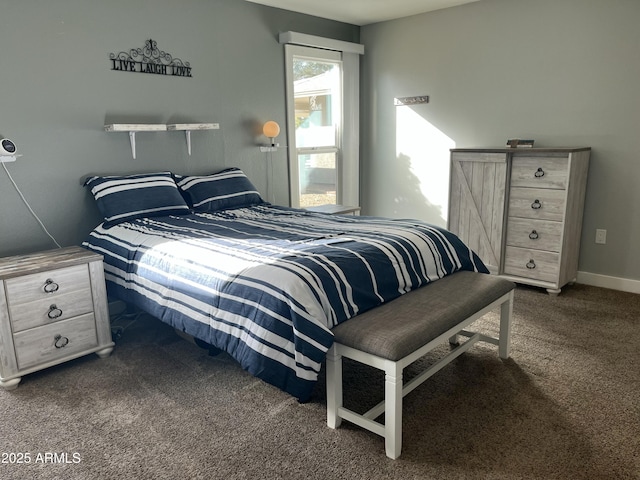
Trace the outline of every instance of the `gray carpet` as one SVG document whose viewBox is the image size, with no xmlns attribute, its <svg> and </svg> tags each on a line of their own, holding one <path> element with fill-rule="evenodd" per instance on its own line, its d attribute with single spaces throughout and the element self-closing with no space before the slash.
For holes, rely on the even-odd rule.
<svg viewBox="0 0 640 480">
<path fill-rule="evenodd" d="M 319 382 L 311 402 L 304 404 L 243 372 L 226 354 L 211 358 L 206 351 L 178 337 L 169 326 L 144 316 L 128 327 L 111 357 L 103 360 L 93 355 L 27 376 L 14 392 L 0 392 L 0 478 L 5 479 L 422 479 L 640 479 L 640 358 L 639 339 L 640 296 L 576 284 L 555 298 L 536 288 L 517 288 L 511 360 L 501 361 L 494 346 L 478 344 L 405 398 L 402 457 L 394 461 L 384 456 L 384 439 L 345 422 L 337 431 L 327 428 L 323 381 Z M 345 365 L 346 405 L 352 408 L 370 408 L 382 398 L 382 376 L 377 372 L 351 362 Z M 490 314 L 479 321 L 483 329 L 493 332 L 498 315 Z M 10 463 L 20 457 L 8 454 L 29 453 L 31 463 Z M 430 354 L 418 363 L 432 362 L 435 356 Z M 446 345 L 434 353 L 447 352 Z"/>
</svg>

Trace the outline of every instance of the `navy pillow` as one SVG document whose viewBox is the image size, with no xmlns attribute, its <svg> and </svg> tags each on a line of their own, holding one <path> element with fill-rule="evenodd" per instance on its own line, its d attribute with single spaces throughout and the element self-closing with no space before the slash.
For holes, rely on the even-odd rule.
<svg viewBox="0 0 640 480">
<path fill-rule="evenodd" d="M 265 203 L 253 184 L 239 168 L 233 167 L 211 175 L 203 176 L 185 176 L 175 175 L 177 184 L 190 205 L 196 212 L 213 212 L 222 210 L 246 207 Z"/>
<path fill-rule="evenodd" d="M 173 214 L 189 214 L 190 210 L 179 190 L 170 172 L 161 172 L 157 173 L 121 176 L 95 176 L 88 178 L 83 185 L 88 187 L 96 200 L 98 208 L 104 218 L 104 227 L 109 227 L 124 221 L 144 217 L 163 216 Z"/>
</svg>

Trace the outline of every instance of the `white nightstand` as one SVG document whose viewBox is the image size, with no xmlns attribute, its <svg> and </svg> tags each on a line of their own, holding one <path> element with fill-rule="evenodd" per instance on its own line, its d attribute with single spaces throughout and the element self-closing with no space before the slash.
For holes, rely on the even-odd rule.
<svg viewBox="0 0 640 480">
<path fill-rule="evenodd" d="M 351 214 L 355 215 L 359 214 L 361 207 L 357 206 L 350 206 L 331 204 L 316 206 L 309 207 L 305 207 L 305 210 L 321 213 L 334 214 Z"/>
<path fill-rule="evenodd" d="M 32 254 L 0 258 L 0 386 L 7 390 L 16 388 L 24 375 L 94 352 L 102 358 L 109 355 L 114 347 L 111 335 L 104 276 L 102 256 L 80 247 L 69 247 Z"/>
</svg>

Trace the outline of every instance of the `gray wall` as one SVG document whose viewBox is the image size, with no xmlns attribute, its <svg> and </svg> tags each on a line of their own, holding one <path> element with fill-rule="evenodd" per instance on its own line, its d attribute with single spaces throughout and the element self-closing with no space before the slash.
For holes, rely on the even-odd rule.
<svg viewBox="0 0 640 480">
<path fill-rule="evenodd" d="M 588 187 L 580 265 L 580 271 L 640 280 L 640 259 L 633 248 L 640 243 L 640 223 L 631 211 L 639 202 L 640 164 L 637 160 L 637 130 L 640 123 L 640 97 L 636 92 L 640 69 L 639 2 L 630 0 L 488 0 L 361 28 L 236 0 L 112 0 L 0 1 L 0 80 L 0 134 L 15 141 L 24 157 L 6 166 L 34 210 L 61 245 L 77 244 L 100 219 L 92 198 L 79 184 L 87 174 L 136 172 L 167 169 L 178 172 L 204 173 L 235 164 L 245 170 L 266 197 L 267 193 L 267 161 L 255 145 L 263 141 L 256 129 L 269 118 L 285 124 L 283 51 L 276 38 L 279 31 L 291 30 L 349 41 L 364 43 L 362 101 L 362 213 L 398 217 L 415 217 L 445 225 L 448 176 L 448 147 L 501 146 L 508 137 L 532 137 L 539 146 L 587 145 L 593 148 Z M 0 168 L 0 256 L 54 247 L 27 209 L 4 171 Z M 193 79 L 177 78 L 110 71 L 108 54 L 141 46 L 148 37 L 157 41 L 160 48 L 193 64 Z M 188 157 L 182 132 L 138 133 L 137 160 L 131 158 L 127 133 L 104 133 L 103 124 L 112 122 L 220 122 L 219 131 L 193 132 L 193 156 Z M 288 203 L 286 152 L 283 148 L 274 157 L 274 182 L 268 199 Z M 410 108 L 393 106 L 393 97 L 430 94 L 431 103 Z M 608 229 L 607 245 L 594 245 L 595 228 Z"/>
<path fill-rule="evenodd" d="M 242 167 L 266 197 L 267 193 L 267 158 L 256 146 L 267 140 L 257 133 L 265 120 L 274 119 L 285 127 L 284 53 L 276 34 L 289 30 L 354 42 L 359 40 L 359 27 L 280 10 L 238 0 L 51 0 L 0 0 L 0 135 L 14 140 L 22 156 L 17 162 L 4 164 L 35 212 L 61 245 L 78 244 L 100 219 L 92 197 L 81 185 L 81 180 L 91 173 L 111 174 L 166 170 L 182 173 L 208 173 L 229 165 Z M 0 167 L 0 257 L 55 247 L 29 212 L 4 171 Z M 193 65 L 193 79 L 111 71 L 109 54 L 143 46 L 149 37 L 157 41 L 159 48 Z M 192 133 L 193 151 L 189 158 L 183 132 L 141 133 L 137 135 L 137 160 L 131 158 L 128 134 L 104 132 L 104 123 L 176 123 L 180 122 L 220 122 L 221 130 Z M 273 156 L 275 184 L 268 197 L 279 203 L 288 204 L 286 150 L 282 149 Z"/>
<path fill-rule="evenodd" d="M 640 166 L 639 157 L 640 96 L 637 91 L 640 79 L 640 2 L 633 0 L 483 0 L 476 3 L 363 27 L 360 38 L 366 47 L 363 76 L 363 211 L 375 215 L 418 217 L 442 225 L 446 224 L 446 196 L 438 186 L 448 183 L 448 147 L 503 146 L 508 138 L 534 138 L 537 146 L 592 146 L 579 269 L 584 272 L 640 280 L 640 215 L 636 212 L 640 201 Z M 430 94 L 430 103 L 413 107 L 393 107 L 393 97 Z M 594 244 L 596 227 L 608 230 L 607 245 Z"/>
</svg>

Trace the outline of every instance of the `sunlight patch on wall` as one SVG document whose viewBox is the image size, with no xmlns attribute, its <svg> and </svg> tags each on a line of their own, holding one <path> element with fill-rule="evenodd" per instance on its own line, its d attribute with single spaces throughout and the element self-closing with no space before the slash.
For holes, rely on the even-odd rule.
<svg viewBox="0 0 640 480">
<path fill-rule="evenodd" d="M 449 175 L 450 149 L 455 147 L 455 142 L 408 106 L 401 106 L 396 108 L 396 153 L 398 158 L 404 157 L 408 158 L 410 171 L 418 179 L 420 191 L 428 203 L 439 208 L 442 213 L 442 220 L 446 221 L 448 213 Z"/>
</svg>

